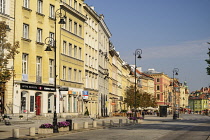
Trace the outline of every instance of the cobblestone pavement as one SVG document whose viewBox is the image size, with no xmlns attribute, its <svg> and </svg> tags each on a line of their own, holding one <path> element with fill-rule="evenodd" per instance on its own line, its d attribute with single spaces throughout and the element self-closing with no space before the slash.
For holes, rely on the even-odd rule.
<svg viewBox="0 0 210 140">
<path fill-rule="evenodd" d="M 29 135 L 29 128 L 31 127 L 35 127 L 36 129 L 36 134 L 38 130 L 38 128 L 39 126 L 44 123 L 52 123 L 52 119 L 51 118 L 47 118 L 42 120 L 24 120 L 26 119 L 21 120 L 15 119 L 11 121 L 11 125 L 8 125 L 8 126 L 1 123 L 0 124 L 0 139 L 13 139 L 12 137 L 12 133 L 13 129 L 18 128 L 19 130 L 20 135 L 20 139 L 37 139 L 50 137 L 55 136 L 55 137 L 60 135 L 61 136 L 66 134 L 82 132 L 88 131 L 96 129 L 100 129 L 105 130 L 103 126 L 102 128 L 102 121 L 105 121 L 106 125 L 106 127 L 109 127 L 110 125 L 110 120 L 113 120 L 115 125 L 115 126 L 119 126 L 119 119 L 122 119 L 124 125 L 133 125 L 132 120 L 130 124 L 126 124 L 126 121 L 127 117 L 106 117 L 108 118 L 96 119 L 98 126 L 97 128 L 92 128 L 91 125 L 93 120 L 90 118 L 72 118 L 73 123 L 78 123 L 79 129 L 80 130 L 76 130 L 70 131 L 57 133 L 51 134 L 37 134 L 34 137 L 30 136 Z M 167 116 L 169 117 L 159 117 L 152 115 L 146 115 L 145 118 L 146 119 L 142 121 L 141 124 L 152 124 L 164 122 L 164 121 L 167 122 L 173 121 L 172 116 L 172 115 Z M 89 129 L 83 129 L 83 122 L 88 122 L 89 124 Z M 59 118 L 57 122 L 66 120 L 65 119 Z M 204 120 L 209 119 L 210 117 L 206 116 L 204 116 Z M 196 117 L 192 118 L 191 116 L 191 119 L 197 119 Z M 177 121 L 181 120 L 183 118 L 179 118 Z M 188 119 L 186 118 L 185 118 L 186 120 Z"/>
</svg>

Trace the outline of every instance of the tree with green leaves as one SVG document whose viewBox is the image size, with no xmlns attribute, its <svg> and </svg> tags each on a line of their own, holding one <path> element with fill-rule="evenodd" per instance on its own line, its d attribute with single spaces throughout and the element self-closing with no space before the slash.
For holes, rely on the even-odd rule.
<svg viewBox="0 0 210 140">
<path fill-rule="evenodd" d="M 20 53 L 19 52 L 17 49 L 19 48 L 19 42 L 15 42 L 13 46 L 10 42 L 8 42 L 7 38 L 8 26 L 5 21 L 0 21 L 0 89 L 1 105 L 0 110 L 3 111 L 4 111 L 4 96 L 6 88 L 6 84 L 10 79 L 12 76 L 14 72 L 14 71 L 12 72 L 9 67 L 8 69 L 9 60 L 13 59 L 14 60 L 16 54 Z"/>
<path fill-rule="evenodd" d="M 136 90 L 136 108 L 140 107 L 144 108 L 149 107 L 155 107 L 157 106 L 156 99 L 157 98 L 155 98 L 150 94 L 142 91 Z M 135 93 L 134 95 L 135 91 L 134 93 L 135 89 L 134 86 L 130 86 L 125 92 L 125 97 L 126 95 L 124 102 L 125 103 L 131 108 L 135 108 Z"/>
<path fill-rule="evenodd" d="M 209 55 L 209 59 L 204 60 L 207 62 L 208 66 L 206 69 L 207 69 L 207 74 L 210 75 L 210 47 L 209 49 L 208 47 L 209 51 L 207 54 Z M 210 42 L 206 42 L 209 44 L 210 44 Z"/>
</svg>

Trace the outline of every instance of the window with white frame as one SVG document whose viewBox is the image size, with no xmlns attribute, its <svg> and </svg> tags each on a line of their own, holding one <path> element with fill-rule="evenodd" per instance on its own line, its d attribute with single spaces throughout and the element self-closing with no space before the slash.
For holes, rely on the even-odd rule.
<svg viewBox="0 0 210 140">
<path fill-rule="evenodd" d="M 66 80 L 66 66 L 63 66 L 63 80 Z"/>
<path fill-rule="evenodd" d="M 42 40 L 42 29 L 38 28 L 37 29 L 37 42 L 40 42 L 41 44 Z"/>
<path fill-rule="evenodd" d="M 77 46 L 74 46 L 74 57 L 77 58 Z"/>
<path fill-rule="evenodd" d="M 72 6 L 72 0 L 69 0 L 69 5 Z"/>
<path fill-rule="evenodd" d="M 37 3 L 37 11 L 38 13 L 42 13 L 43 1 L 44 0 L 38 0 Z"/>
<path fill-rule="evenodd" d="M 37 57 L 37 66 L 36 75 L 41 77 L 42 75 L 42 58 L 38 56 Z"/>
<path fill-rule="evenodd" d="M 71 81 L 72 78 L 71 77 L 72 73 L 71 75 L 72 71 L 72 68 L 69 68 L 68 71 L 68 81 Z"/>
<path fill-rule="evenodd" d="M 49 61 L 49 77 L 52 78 L 53 78 L 53 76 L 54 68 L 53 70 L 54 61 L 55 60 L 51 59 Z"/>
<path fill-rule="evenodd" d="M 78 35 L 77 34 L 77 24 L 78 23 L 74 22 L 74 34 Z"/>
<path fill-rule="evenodd" d="M 49 42 L 51 46 L 54 46 L 54 33 L 52 32 L 50 32 L 49 35 L 50 42 Z"/>
<path fill-rule="evenodd" d="M 78 1 L 74 0 L 74 9 L 78 10 L 77 9 L 77 2 Z"/>
<path fill-rule="evenodd" d="M 23 52 L 22 57 L 22 74 L 28 74 L 28 54 L 24 54 Z"/>
<path fill-rule="evenodd" d="M 86 52 L 85 57 L 85 64 L 88 65 L 88 62 L 87 64 L 88 60 L 88 54 Z"/>
<path fill-rule="evenodd" d="M 78 54 L 79 55 L 78 58 L 79 59 L 81 60 L 82 58 L 81 59 L 82 55 L 82 48 L 79 47 Z"/>
<path fill-rule="evenodd" d="M 79 35 L 81 38 L 82 34 L 82 25 L 79 25 Z"/>
<path fill-rule="evenodd" d="M 49 16 L 51 18 L 55 18 L 55 13 L 54 9 L 55 11 L 55 6 L 50 4 L 50 9 L 49 13 L 50 11 Z"/>
<path fill-rule="evenodd" d="M 24 23 L 23 26 L 23 38 L 28 39 L 29 39 L 29 25 Z"/>
<path fill-rule="evenodd" d="M 89 54 L 89 61 L 88 65 L 91 66 L 91 56 Z"/>
<path fill-rule="evenodd" d="M 82 12 L 82 6 L 79 2 L 79 12 Z"/>
<path fill-rule="evenodd" d="M 78 70 L 74 69 L 74 81 L 77 82 L 77 71 Z"/>
<path fill-rule="evenodd" d="M 69 43 L 68 55 L 71 56 L 72 56 L 72 45 L 73 44 Z"/>
<path fill-rule="evenodd" d="M 28 8 L 29 8 L 29 0 L 23 0 L 23 7 Z"/>
<path fill-rule="evenodd" d="M 66 54 L 66 41 L 63 41 L 63 54 Z"/>
<path fill-rule="evenodd" d="M 72 21 L 73 20 L 69 19 L 69 31 L 72 32 Z"/>
<path fill-rule="evenodd" d="M 66 29 L 66 24 L 67 24 L 66 20 L 67 22 L 67 17 L 65 15 L 64 18 L 65 24 L 61 24 L 63 25 L 62 28 Z"/>
<path fill-rule="evenodd" d="M 5 0 L 0 0 L 0 13 L 5 13 L 5 9 L 6 3 L 5 5 Z"/>
<path fill-rule="evenodd" d="M 79 70 L 78 77 L 78 82 L 81 82 L 82 80 L 82 72 L 83 71 Z"/>
</svg>

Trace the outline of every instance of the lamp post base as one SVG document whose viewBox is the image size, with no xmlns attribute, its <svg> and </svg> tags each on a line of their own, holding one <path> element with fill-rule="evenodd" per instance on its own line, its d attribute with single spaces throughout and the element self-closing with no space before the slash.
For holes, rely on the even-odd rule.
<svg viewBox="0 0 210 140">
<path fill-rule="evenodd" d="M 58 129 L 57 120 L 57 116 L 56 112 L 54 112 L 53 125 L 53 133 L 59 133 Z"/>
</svg>

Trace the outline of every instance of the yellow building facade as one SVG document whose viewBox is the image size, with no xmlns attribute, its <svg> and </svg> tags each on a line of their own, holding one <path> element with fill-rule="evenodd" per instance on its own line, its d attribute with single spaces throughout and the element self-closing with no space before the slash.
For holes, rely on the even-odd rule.
<svg viewBox="0 0 210 140">
<path fill-rule="evenodd" d="M 40 0 L 35 1 L 33 0 L 23 0 L 15 5 L 16 20 L 15 25 L 15 40 L 20 41 L 20 52 L 16 57 L 14 66 L 16 73 L 14 91 L 14 106 L 13 104 L 14 113 L 19 113 L 33 115 L 52 115 L 55 109 L 57 113 L 63 113 L 60 115 L 76 115 L 84 113 L 83 98 L 83 90 L 84 84 L 83 80 L 84 74 L 84 24 L 86 18 L 83 14 L 83 0 L 71 1 L 65 2 L 67 1 L 48 0 L 44 1 Z M 54 87 L 54 75 L 56 75 L 56 93 L 54 93 L 55 88 Z M 48 45 L 51 45 L 52 51 L 45 51 Z M 60 19 L 65 21 L 64 25 L 59 24 Z M 56 63 L 55 61 L 54 48 L 56 45 Z M 54 73 L 55 69 L 55 62 L 56 64 L 56 74 Z M 56 101 L 56 108 L 54 105 L 54 101 Z"/>
<path fill-rule="evenodd" d="M 84 63 L 84 58 L 85 60 L 84 54 L 85 50 L 84 45 L 84 30 L 86 18 L 83 6 L 84 4 L 84 0 L 70 1 L 65 1 L 63 0 L 60 4 L 62 9 L 61 11 L 65 18 L 66 24 L 61 25 L 60 38 L 61 36 L 60 44 L 59 61 L 59 84 L 61 88 L 67 88 L 67 91 L 60 91 L 61 93 L 62 99 L 60 99 L 60 113 L 65 116 L 68 115 L 83 115 L 85 110 L 85 106 L 83 100 L 84 76 L 85 78 Z"/>
</svg>

